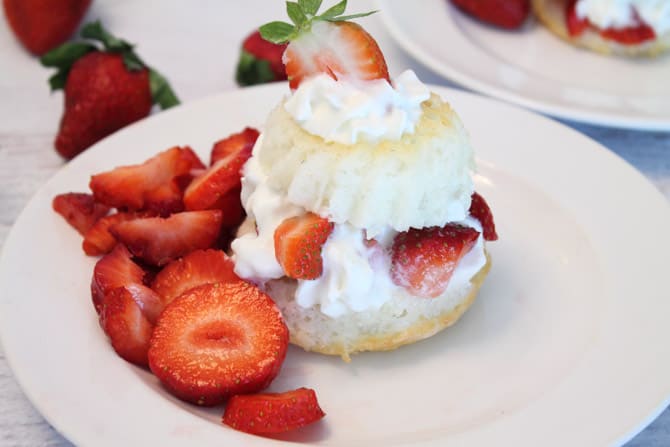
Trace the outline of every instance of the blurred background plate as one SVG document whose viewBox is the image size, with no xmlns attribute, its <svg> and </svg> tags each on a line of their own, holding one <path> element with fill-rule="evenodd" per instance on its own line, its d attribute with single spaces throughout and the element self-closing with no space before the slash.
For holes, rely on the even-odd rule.
<svg viewBox="0 0 670 447">
<path fill-rule="evenodd" d="M 520 30 L 507 31 L 483 24 L 462 13 L 447 0 L 425 0 L 414 2 L 403 0 L 377 0 L 377 6 L 390 33 L 398 44 L 418 60 L 441 75 L 470 89 L 558 117 L 602 125 L 652 130 L 670 130 L 670 54 L 653 59 L 630 59 L 609 57 L 576 48 L 557 38 L 532 17 Z"/>
</svg>

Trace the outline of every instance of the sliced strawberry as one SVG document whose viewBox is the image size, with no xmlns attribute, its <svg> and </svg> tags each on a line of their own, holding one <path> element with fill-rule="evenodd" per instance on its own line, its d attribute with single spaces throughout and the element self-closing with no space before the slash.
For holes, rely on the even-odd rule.
<svg viewBox="0 0 670 447">
<path fill-rule="evenodd" d="M 100 317 L 101 325 L 110 339 L 112 346 L 119 356 L 132 363 L 143 366 L 148 365 L 147 354 L 153 326 L 145 316 L 129 290 L 125 287 L 119 287 L 106 294 Z"/>
<path fill-rule="evenodd" d="M 52 202 L 52 209 L 65 218 L 67 222 L 79 232 L 82 236 L 102 217 L 108 214 L 110 208 L 103 204 L 96 202 L 91 194 L 70 192 L 55 196 Z"/>
<path fill-rule="evenodd" d="M 184 176 L 189 176 L 192 169 L 202 165 L 190 148 L 173 147 L 156 155 L 140 165 L 123 166 L 110 171 L 92 176 L 89 186 L 97 200 L 110 206 L 134 210 L 147 210 L 154 211 L 162 215 L 166 215 L 183 209 L 182 194 L 180 183 Z"/>
<path fill-rule="evenodd" d="M 231 154 L 243 151 L 250 151 L 253 147 L 259 135 L 259 131 L 255 128 L 247 127 L 241 132 L 232 134 L 229 136 L 216 142 L 211 151 L 210 165 L 213 165 L 217 161 Z"/>
<path fill-rule="evenodd" d="M 454 5 L 471 16 L 484 22 L 504 28 L 511 29 L 520 27 L 525 21 L 529 14 L 530 8 L 530 0 L 451 0 Z"/>
<path fill-rule="evenodd" d="M 372 36 L 356 23 L 343 21 L 315 21 L 309 30 L 303 32 L 290 42 L 283 56 L 290 87 L 295 90 L 304 78 L 317 74 L 324 73 L 336 79 L 347 77 L 363 80 L 382 79 L 390 80 L 385 59 L 377 43 Z"/>
<path fill-rule="evenodd" d="M 222 282 L 240 281 L 239 277 L 235 274 L 233 261 L 221 250 L 196 250 L 179 259 L 172 261 L 161 270 L 155 278 L 152 284 L 152 289 L 160 295 L 167 304 L 175 298 L 190 289 L 203 284 Z"/>
<path fill-rule="evenodd" d="M 326 219 L 311 212 L 303 215 L 284 220 L 276 229 L 274 235 L 275 256 L 287 276 L 297 279 L 315 279 L 321 276 L 323 269 L 321 251 L 324 244 L 333 230 L 333 224 Z"/>
<path fill-rule="evenodd" d="M 484 198 L 476 192 L 473 192 L 471 199 L 471 203 L 469 211 L 470 215 L 479 220 L 482 225 L 484 239 L 488 241 L 494 241 L 498 239 L 498 236 L 496 232 L 493 216 L 490 208 Z"/>
<path fill-rule="evenodd" d="M 300 388 L 295 390 L 279 393 L 271 393 L 248 395 L 235 395 L 228 401 L 222 421 L 234 429 L 253 434 L 273 434 L 287 432 L 313 423 L 323 418 L 325 414 L 319 406 L 314 390 L 306 388 Z"/>
<path fill-rule="evenodd" d="M 110 252 L 117 243 L 116 238 L 109 232 L 109 228 L 117 223 L 134 219 L 138 217 L 135 213 L 116 213 L 101 218 L 85 233 L 82 247 L 85 253 L 90 256 L 96 256 L 105 254 Z"/>
<path fill-rule="evenodd" d="M 566 5 L 566 25 L 569 35 L 573 37 L 576 37 L 580 35 L 589 27 L 589 23 L 588 19 L 584 18 L 579 18 L 576 13 L 576 6 L 577 0 L 569 0 Z"/>
<path fill-rule="evenodd" d="M 239 226 L 246 216 L 246 214 L 241 202 L 241 185 L 228 192 L 221 197 L 218 202 L 218 209 L 222 209 L 222 226 L 226 228 L 235 228 Z"/>
<path fill-rule="evenodd" d="M 229 146 L 231 152 L 216 161 L 207 171 L 193 180 L 185 191 L 184 196 L 184 204 L 187 210 L 221 209 L 222 205 L 221 201 L 223 196 L 230 191 L 240 186 L 241 182 L 241 170 L 244 165 L 251 155 L 253 144 L 240 144 L 235 147 Z"/>
<path fill-rule="evenodd" d="M 268 386 L 278 373 L 284 360 L 288 344 L 288 330 L 277 307 L 269 297 L 252 284 L 240 282 L 208 284 L 194 288 L 174 299 L 165 309 L 159 318 L 152 336 L 148 355 L 150 368 L 168 390 L 181 399 L 201 405 L 217 405 L 232 395 L 256 392 Z"/>
<path fill-rule="evenodd" d="M 142 284 L 145 274 L 142 268 L 132 261 L 130 252 L 122 244 L 118 244 L 110 253 L 102 257 L 95 265 L 91 285 L 91 293 L 94 306 L 97 312 L 100 313 L 105 295 L 115 288 L 130 284 Z"/>
<path fill-rule="evenodd" d="M 396 235 L 392 247 L 392 256 L 391 275 L 394 283 L 405 288 L 415 296 L 435 298 L 446 290 L 450 279 L 459 261 L 474 245 L 479 234 L 475 229 L 455 224 L 448 224 L 442 228 L 436 227 L 425 228 L 420 230 L 414 229 Z"/>
<path fill-rule="evenodd" d="M 167 218 L 154 217 L 150 218 L 140 218 L 116 224 L 110 228 L 110 232 L 121 242 L 125 244 L 134 255 L 153 265 L 163 265 L 194 250 L 210 248 L 217 239 L 221 226 L 222 214 L 220 210 L 207 210 L 177 213 Z"/>
</svg>

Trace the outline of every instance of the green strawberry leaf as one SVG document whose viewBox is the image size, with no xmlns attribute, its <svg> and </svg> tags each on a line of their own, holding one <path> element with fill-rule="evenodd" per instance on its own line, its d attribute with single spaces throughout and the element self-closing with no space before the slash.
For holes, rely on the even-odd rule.
<svg viewBox="0 0 670 447">
<path fill-rule="evenodd" d="M 123 57 L 124 64 L 129 71 L 139 71 L 145 68 L 146 66 L 142 60 L 132 51 L 122 53 Z"/>
<path fill-rule="evenodd" d="M 347 0 L 342 0 L 342 1 L 331 7 L 318 17 L 319 18 L 324 20 L 328 20 L 340 15 L 344 13 L 347 4 Z"/>
<path fill-rule="evenodd" d="M 46 67 L 54 67 L 68 71 L 72 64 L 78 59 L 89 52 L 97 50 L 97 48 L 89 43 L 79 42 L 68 42 L 63 44 L 43 55 L 40 59 L 41 64 Z"/>
<path fill-rule="evenodd" d="M 266 83 L 276 81 L 275 76 L 268 61 L 257 58 L 243 49 L 241 52 L 236 71 L 236 80 L 239 86 L 246 86 Z"/>
<path fill-rule="evenodd" d="M 294 24 L 299 27 L 308 20 L 307 17 L 297 2 L 286 1 L 286 7 L 287 13 L 289 17 Z"/>
<path fill-rule="evenodd" d="M 321 5 L 322 0 L 298 0 L 298 3 L 304 13 L 309 16 L 315 16 L 319 9 Z"/>
<path fill-rule="evenodd" d="M 170 85 L 164 76 L 152 68 L 149 68 L 149 77 L 150 89 L 153 100 L 154 103 L 159 105 L 163 110 L 179 104 L 180 102 Z"/>
<path fill-rule="evenodd" d="M 375 10 L 373 11 L 343 16 L 339 16 L 332 18 L 327 18 L 322 20 L 329 21 L 345 21 L 357 18 L 365 17 L 373 14 L 379 11 Z"/>
<path fill-rule="evenodd" d="M 69 71 L 64 69 L 59 69 L 55 74 L 50 77 L 48 81 L 52 92 L 59 89 L 64 89 Z"/>
<path fill-rule="evenodd" d="M 124 52 L 133 50 L 133 45 L 125 41 L 114 36 L 103 27 L 100 21 L 96 21 L 86 24 L 81 31 L 81 36 L 85 38 L 96 40 L 102 42 L 106 50 L 116 52 Z"/>
<path fill-rule="evenodd" d="M 296 28 L 288 23 L 279 21 L 274 21 L 261 26 L 259 29 L 261 36 L 266 40 L 273 43 L 278 44 L 284 43 L 288 41 L 294 32 Z"/>
</svg>

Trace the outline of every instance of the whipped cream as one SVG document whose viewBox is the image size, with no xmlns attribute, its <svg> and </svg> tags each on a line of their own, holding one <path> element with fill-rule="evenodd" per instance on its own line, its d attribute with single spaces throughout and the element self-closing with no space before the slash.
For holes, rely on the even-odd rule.
<svg viewBox="0 0 670 447">
<path fill-rule="evenodd" d="M 421 115 L 421 103 L 429 98 L 430 94 L 429 90 L 416 76 L 413 71 L 407 70 L 395 79 L 393 86 L 383 79 L 366 81 L 354 80 L 337 81 L 324 73 L 302 81 L 299 87 L 285 103 L 285 109 L 305 131 L 321 137 L 328 142 L 338 142 L 344 144 L 353 144 L 359 141 L 376 142 L 384 139 L 398 140 L 406 133 L 412 133 Z"/>
<path fill-rule="evenodd" d="M 639 25 L 638 17 L 653 29 L 657 36 L 661 35 L 670 30 L 670 1 L 666 0 L 578 0 L 576 4 L 576 15 L 581 19 L 587 19 L 593 24 L 602 29 L 633 27 Z"/>
<path fill-rule="evenodd" d="M 334 318 L 350 313 L 379 308 L 395 294 L 406 290 L 393 284 L 390 274 L 390 256 L 384 252 L 391 247 L 396 232 L 389 228 L 381 233 L 374 244 L 366 243 L 366 232 L 347 223 L 335 224 L 332 233 L 322 248 L 323 274 L 316 280 L 299 280 L 295 295 L 296 303 L 304 308 L 318 307 L 322 313 Z M 249 216 L 231 245 L 236 273 L 241 277 L 260 284 L 285 275 L 275 256 L 274 243 L 274 232 L 284 219 L 307 213 L 303 208 L 290 203 L 286 198 L 267 184 L 267 176 L 253 155 L 244 167 L 242 182 L 242 202 Z M 464 287 L 486 262 L 483 239 L 481 234 L 475 245 L 460 261 L 451 278 L 446 292 Z M 460 223 L 476 228 L 481 233 L 481 224 L 475 219 L 468 217 Z M 261 136 L 254 149 L 259 147 Z"/>
</svg>

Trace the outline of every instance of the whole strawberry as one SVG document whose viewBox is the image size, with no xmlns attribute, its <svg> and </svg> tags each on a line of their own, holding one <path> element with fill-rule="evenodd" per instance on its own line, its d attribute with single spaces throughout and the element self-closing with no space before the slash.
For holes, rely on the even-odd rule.
<svg viewBox="0 0 670 447">
<path fill-rule="evenodd" d="M 87 25 L 82 30 L 82 36 L 91 40 L 84 42 L 72 42 L 64 44 L 43 56 L 40 60 L 44 66 L 57 68 L 58 72 L 49 79 L 52 90 L 63 88 L 65 93 L 65 107 L 54 147 L 63 157 L 70 159 L 101 139 L 121 128 L 150 114 L 153 103 L 157 103 L 164 109 L 180 103 L 164 77 L 148 66 L 134 53 L 132 45 L 113 36 L 104 29 L 98 21 Z"/>
<path fill-rule="evenodd" d="M 245 86 L 285 80 L 287 79 L 285 68 L 281 59 L 287 44 L 276 44 L 268 41 L 263 38 L 257 29 L 245 39 L 243 43 L 236 71 L 236 80 L 239 85 Z"/>
<path fill-rule="evenodd" d="M 41 55 L 66 41 L 74 32 L 89 7 L 91 0 L 3 0 L 3 6 L 8 23 L 19 41 L 33 54 Z"/>
<path fill-rule="evenodd" d="M 463 11 L 472 16 L 482 21 L 502 28 L 513 29 L 520 27 L 526 20 L 530 11 L 530 0 L 451 0 L 451 2 Z"/>
</svg>

